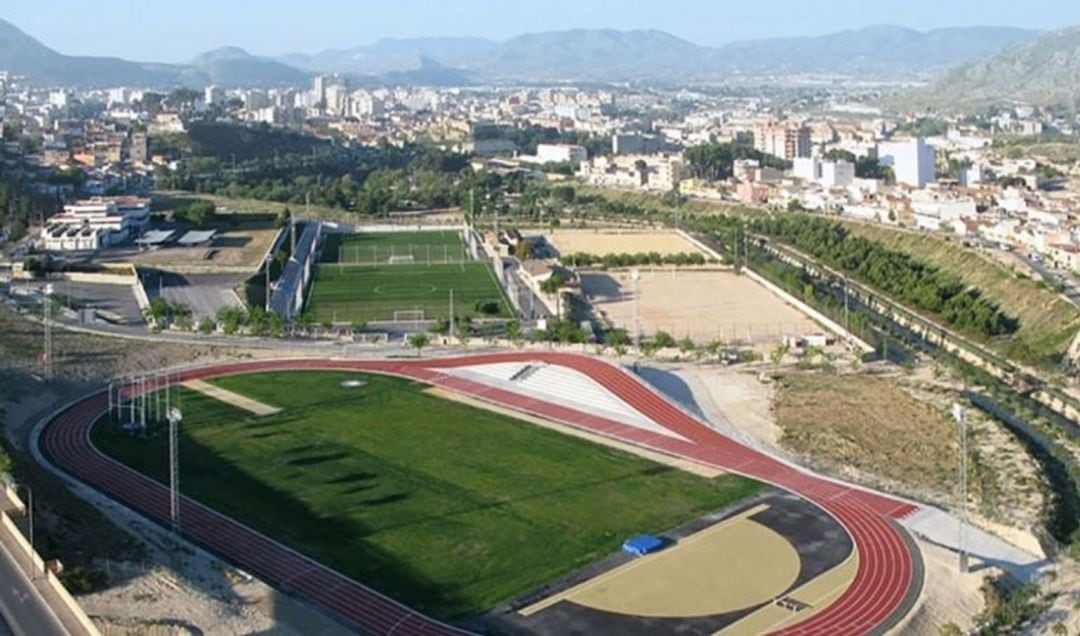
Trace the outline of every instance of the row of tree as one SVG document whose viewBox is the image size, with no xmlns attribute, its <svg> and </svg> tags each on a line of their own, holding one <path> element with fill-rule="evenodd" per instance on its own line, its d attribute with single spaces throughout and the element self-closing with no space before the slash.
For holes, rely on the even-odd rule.
<svg viewBox="0 0 1080 636">
<path fill-rule="evenodd" d="M 690 252 L 667 254 L 661 254 L 657 252 L 639 253 L 610 253 L 602 255 L 580 252 L 575 252 L 562 257 L 562 262 L 576 267 L 600 265 L 606 268 L 626 267 L 640 265 L 673 265 L 677 266 L 704 265 L 709 261 L 701 252 Z"/>
<path fill-rule="evenodd" d="M 843 225 L 818 218 L 803 216 L 780 216 L 757 219 L 752 223 L 752 229 L 793 247 L 853 276 L 904 303 L 937 316 L 956 329 L 980 337 L 992 337 L 1013 334 L 1019 327 L 1018 319 L 1007 314 L 995 302 L 982 296 L 979 290 L 966 284 L 963 280 L 904 252 L 892 250 L 874 241 L 851 235 Z"/>
<path fill-rule="evenodd" d="M 466 156 L 428 147 L 387 147 L 354 151 L 344 151 L 312 156 L 291 154 L 266 157 L 233 163 L 216 157 L 188 157 L 177 172 L 162 170 L 157 175 L 161 188 L 282 202 L 299 205 L 308 201 L 315 205 L 344 209 L 372 215 L 384 215 L 394 210 L 412 208 L 437 208 L 464 204 L 470 187 L 475 187 L 479 180 L 472 175 Z"/>
</svg>

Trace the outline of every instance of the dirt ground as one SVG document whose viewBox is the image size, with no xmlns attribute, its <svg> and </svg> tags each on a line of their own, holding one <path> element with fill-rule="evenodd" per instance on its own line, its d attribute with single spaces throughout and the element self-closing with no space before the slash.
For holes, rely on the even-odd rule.
<svg viewBox="0 0 1080 636">
<path fill-rule="evenodd" d="M 997 570 L 984 570 L 962 573 L 958 571 L 956 553 L 921 540 L 917 542 L 922 555 L 925 569 L 924 587 L 921 598 L 914 611 L 895 633 L 914 634 L 920 636 L 938 636 L 942 633 L 942 627 L 948 624 L 956 625 L 966 633 L 974 626 L 974 618 L 984 607 L 983 597 L 979 589 L 986 575 L 993 574 Z"/>
<path fill-rule="evenodd" d="M 752 445 L 812 466 L 827 474 L 951 509 L 956 505 L 955 488 L 957 454 L 956 433 L 948 414 L 958 389 L 948 378 L 936 377 L 929 367 L 910 375 L 891 372 L 882 378 L 874 365 L 856 374 L 803 373 L 788 369 L 789 378 L 804 377 L 796 387 L 766 380 L 775 370 L 766 364 L 754 369 L 696 366 L 680 367 L 678 373 L 693 391 L 699 406 L 719 430 Z M 1031 530 L 1039 525 L 1045 494 L 1037 464 L 1007 430 L 975 409 L 969 409 L 969 503 L 973 522 L 985 530 L 1037 555 L 1043 551 Z"/>
<path fill-rule="evenodd" d="M 601 256 L 610 254 L 654 252 L 664 255 L 699 252 L 698 248 L 673 231 L 643 231 L 597 228 L 595 229 L 561 229 L 545 232 L 546 239 L 563 255 L 578 252 L 582 252 Z"/>
<path fill-rule="evenodd" d="M 688 336 L 700 344 L 710 341 L 768 343 L 774 342 L 785 336 L 796 336 L 823 331 L 816 323 L 750 279 L 728 271 L 672 270 L 641 271 L 638 308 L 640 324 L 644 334 L 649 335 L 663 329 L 678 339 Z M 591 300 L 597 312 L 633 334 L 634 284 L 627 271 L 581 273 L 582 290 Z"/>
</svg>

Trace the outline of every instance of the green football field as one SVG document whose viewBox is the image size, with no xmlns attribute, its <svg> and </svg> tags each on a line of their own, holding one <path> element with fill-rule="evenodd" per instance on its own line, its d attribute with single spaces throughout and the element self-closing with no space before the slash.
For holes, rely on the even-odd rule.
<svg viewBox="0 0 1080 636">
<path fill-rule="evenodd" d="M 395 320 L 395 312 L 422 310 L 426 319 L 449 316 L 450 289 L 454 294 L 454 314 L 479 316 L 478 303 L 492 301 L 498 304 L 497 317 L 512 317 L 512 312 L 488 262 L 471 261 L 456 264 L 422 265 L 389 265 L 374 267 L 321 264 L 317 269 L 308 304 L 308 311 L 319 321 L 328 320 L 336 322 Z"/>
<path fill-rule="evenodd" d="M 459 231 L 422 231 L 418 232 L 397 232 L 344 234 L 326 233 L 319 262 L 375 266 L 406 262 L 423 263 L 457 263 L 468 259 Z"/>
<path fill-rule="evenodd" d="M 478 614 L 618 550 L 625 537 L 644 532 L 660 532 L 758 492 L 763 485 L 731 474 L 709 480 L 509 417 L 426 394 L 424 385 L 401 379 L 356 373 L 299 371 L 231 376 L 212 383 L 284 410 L 261 418 L 186 389 L 178 392 L 183 413 L 180 452 L 182 491 L 191 496 L 370 586 L 438 618 L 449 619 Z M 103 419 L 92 431 L 93 441 L 107 453 L 162 482 L 167 478 L 167 434 L 155 425 L 146 438 L 134 436 Z M 341 385 L 351 378 L 367 383 L 351 389 Z"/>
</svg>

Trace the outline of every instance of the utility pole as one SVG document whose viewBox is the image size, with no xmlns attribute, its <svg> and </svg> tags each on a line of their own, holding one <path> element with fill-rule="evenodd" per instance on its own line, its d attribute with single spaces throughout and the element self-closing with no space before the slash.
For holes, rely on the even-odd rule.
<svg viewBox="0 0 1080 636">
<path fill-rule="evenodd" d="M 963 573 L 968 572 L 968 556 L 965 546 L 965 534 L 966 530 L 968 505 L 967 489 L 967 436 L 966 415 L 960 403 L 954 403 L 952 409 L 952 415 L 957 424 L 960 440 L 960 448 L 958 486 L 960 500 L 959 505 L 958 545 L 959 561 L 959 571 Z"/>
<path fill-rule="evenodd" d="M 173 531 L 179 536 L 180 530 L 179 470 L 178 439 L 178 427 L 182 419 L 181 411 L 176 408 L 170 408 L 168 413 L 169 429 L 170 497 L 170 519 Z"/>
</svg>

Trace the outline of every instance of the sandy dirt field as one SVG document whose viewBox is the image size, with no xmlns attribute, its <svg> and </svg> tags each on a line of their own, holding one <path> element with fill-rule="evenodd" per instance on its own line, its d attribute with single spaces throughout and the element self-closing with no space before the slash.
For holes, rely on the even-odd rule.
<svg viewBox="0 0 1080 636">
<path fill-rule="evenodd" d="M 792 336 L 822 332 L 821 328 L 809 318 L 748 278 L 726 271 L 655 270 L 641 271 L 639 317 L 643 334 L 647 336 L 663 330 L 678 338 L 689 337 L 700 343 L 712 341 L 765 343 L 777 341 L 785 335 Z M 591 299 L 596 310 L 613 322 L 633 333 L 634 287 L 628 271 L 584 273 L 580 274 L 583 292 Z"/>
<path fill-rule="evenodd" d="M 545 234 L 547 241 L 563 254 L 582 252 L 602 256 L 608 254 L 654 252 L 664 255 L 683 253 L 694 253 L 699 251 L 696 247 L 675 232 L 653 231 L 616 230 L 608 228 L 598 229 L 566 229 L 549 231 Z"/>
<path fill-rule="evenodd" d="M 685 617 L 706 616 L 742 610 L 770 600 L 783 593 L 797 578 L 800 565 L 799 556 L 794 547 L 782 536 L 748 518 L 768 506 L 759 505 L 681 541 L 674 547 L 633 561 L 523 610 L 523 615 L 529 615 L 567 598 L 577 604 L 610 613 L 654 617 Z M 717 570 L 754 574 L 748 576 L 716 577 Z"/>
</svg>

